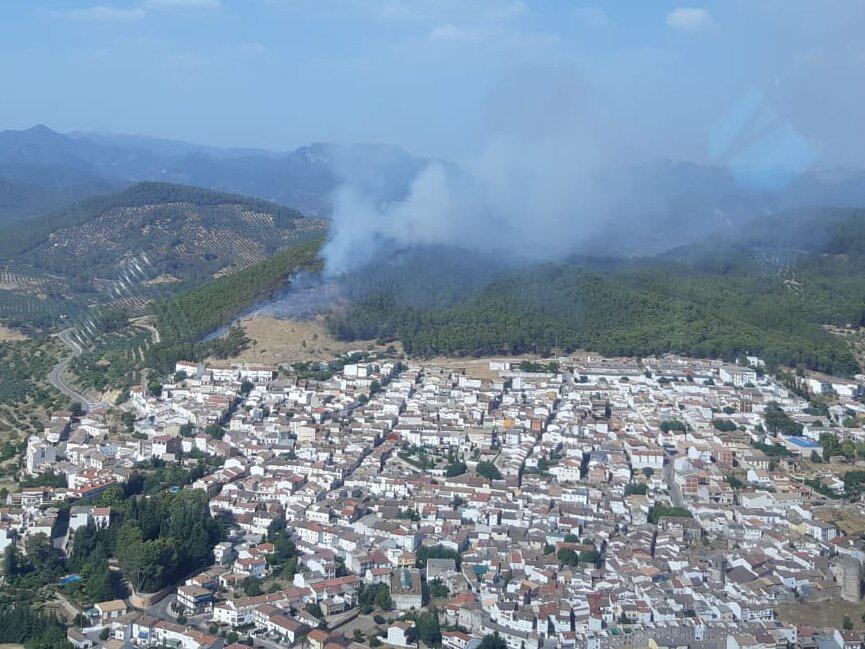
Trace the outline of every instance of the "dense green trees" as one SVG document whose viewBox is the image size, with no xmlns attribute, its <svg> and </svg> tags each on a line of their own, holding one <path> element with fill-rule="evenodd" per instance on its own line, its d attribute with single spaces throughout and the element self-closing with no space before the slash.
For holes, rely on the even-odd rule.
<svg viewBox="0 0 865 649">
<path fill-rule="evenodd" d="M 649 523 L 656 524 L 663 517 L 672 517 L 689 518 L 693 516 L 688 509 L 679 507 L 674 507 L 662 505 L 655 505 L 649 510 L 648 521 Z"/>
<path fill-rule="evenodd" d="M 491 480 L 497 480 L 503 478 L 497 467 L 492 462 L 486 461 L 482 461 L 477 464 L 477 472 L 478 474 Z"/>
<path fill-rule="evenodd" d="M 428 646 L 440 646 L 442 638 L 437 609 L 432 605 L 426 612 L 412 612 L 405 615 L 406 618 L 414 621 L 417 634 L 419 640 Z"/>
<path fill-rule="evenodd" d="M 363 613 L 368 614 L 372 612 L 374 608 L 378 608 L 383 611 L 388 611 L 393 608 L 393 604 L 390 593 L 390 589 L 388 585 L 383 583 L 368 585 L 361 583 L 361 586 L 358 597 L 358 605 Z"/>
<path fill-rule="evenodd" d="M 446 472 L 446 477 L 454 477 L 465 474 L 467 470 L 467 466 L 465 462 L 458 460 L 448 465 Z"/>
<path fill-rule="evenodd" d="M 416 563 L 417 567 L 422 568 L 426 567 L 427 561 L 429 559 L 451 558 L 455 560 L 457 568 L 459 568 L 461 559 L 460 553 L 456 551 L 445 547 L 441 545 L 427 546 L 421 545 L 416 552 Z"/>
<path fill-rule="evenodd" d="M 177 359 L 195 360 L 209 355 L 230 356 L 243 348 L 247 342 L 240 329 L 230 329 L 226 337 L 203 342 L 203 338 L 222 327 L 228 326 L 236 316 L 255 303 L 271 296 L 284 287 L 291 274 L 299 270 L 315 270 L 319 263 L 316 258 L 323 239 L 317 238 L 299 244 L 259 264 L 239 272 L 213 280 L 193 289 L 183 292 L 156 304 L 155 309 L 161 342 L 148 348 L 148 364 L 166 373 L 172 372 Z"/>
<path fill-rule="evenodd" d="M 124 549 L 119 555 L 121 567 L 132 585 L 139 591 L 156 590 L 206 562 L 221 533 L 219 525 L 209 515 L 206 493 L 195 491 L 182 491 L 175 494 L 165 493 L 143 499 L 132 499 L 126 502 L 124 523 L 118 532 L 116 547 Z"/>
<path fill-rule="evenodd" d="M 483 637 L 480 645 L 480 649 L 507 649 L 507 644 L 504 639 L 500 637 L 497 632 L 493 634 L 488 634 Z"/>
<path fill-rule="evenodd" d="M 556 554 L 557 558 L 562 565 L 572 566 L 576 566 L 580 564 L 587 565 L 593 565 L 597 563 L 600 555 L 595 549 L 578 552 L 570 548 L 561 547 Z"/>
<path fill-rule="evenodd" d="M 38 613 L 24 603 L 0 607 L 0 643 L 14 643 L 23 644 L 26 649 L 71 649 L 72 645 L 66 640 L 66 631 L 62 624 L 54 617 Z"/>
<path fill-rule="evenodd" d="M 804 427 L 790 418 L 779 405 L 778 403 L 773 401 L 768 403 L 765 409 L 764 418 L 767 429 L 770 433 L 797 436 L 801 436 Z"/>
<path fill-rule="evenodd" d="M 29 399 L 47 404 L 57 400 L 41 380 L 47 375 L 58 360 L 53 348 L 33 340 L 0 342 L 0 404 L 19 404 Z"/>
<path fill-rule="evenodd" d="M 341 339 L 400 339 L 408 352 L 423 355 L 442 353 L 473 355 L 539 353 L 586 348 L 610 355 L 646 355 L 673 352 L 733 360 L 748 353 L 761 355 L 768 363 L 796 366 L 839 374 L 854 374 L 859 366 L 845 342 L 822 329 L 824 323 L 843 324 L 865 322 L 861 299 L 865 291 L 865 254 L 855 246 L 841 246 L 835 237 L 823 247 L 849 250 L 846 257 L 827 257 L 820 246 L 803 256 L 799 247 L 789 253 L 795 264 L 796 291 L 776 268 L 766 268 L 760 255 L 733 245 L 721 256 L 714 247 L 678 252 L 663 259 L 617 260 L 586 259 L 509 270 L 488 261 L 488 268 L 443 256 L 434 273 L 417 266 L 428 262 L 424 253 L 418 253 L 418 264 L 398 263 L 391 268 L 375 267 L 349 280 L 353 304 L 347 311 L 328 320 L 332 332 Z M 849 229 L 865 237 L 865 219 L 856 214 L 844 221 Z M 767 248 L 776 244 L 767 237 L 747 244 Z"/>
</svg>

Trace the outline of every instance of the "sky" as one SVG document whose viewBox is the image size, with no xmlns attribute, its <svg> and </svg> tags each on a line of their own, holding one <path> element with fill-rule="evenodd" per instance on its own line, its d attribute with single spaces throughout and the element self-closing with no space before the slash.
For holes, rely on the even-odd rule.
<svg viewBox="0 0 865 649">
<path fill-rule="evenodd" d="M 611 158 L 632 161 L 661 158 L 748 164 L 756 159 L 793 165 L 865 166 L 865 137 L 858 120 L 865 93 L 865 4 L 859 0 L 731 0 L 693 4 L 662 0 L 624 0 L 587 3 L 571 0 L 5 0 L 0 17 L 0 128 L 23 128 L 40 122 L 61 131 L 101 129 L 185 140 L 204 144 L 288 150 L 314 141 L 394 143 L 418 154 L 459 160 L 479 154 L 497 130 L 546 127 L 544 105 L 561 105 L 568 125 L 575 120 Z M 559 116 L 548 127 L 561 127 Z"/>
</svg>

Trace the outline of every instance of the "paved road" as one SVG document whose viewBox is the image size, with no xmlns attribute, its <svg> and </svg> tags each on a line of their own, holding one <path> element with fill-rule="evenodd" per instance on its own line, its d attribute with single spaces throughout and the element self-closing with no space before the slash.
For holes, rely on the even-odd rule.
<svg viewBox="0 0 865 649">
<path fill-rule="evenodd" d="M 675 479 L 675 473 L 672 456 L 666 453 L 667 462 L 664 467 L 663 472 L 673 506 L 678 507 L 686 507 L 686 505 L 679 486 Z"/>
<path fill-rule="evenodd" d="M 160 601 L 146 609 L 145 609 L 148 614 L 158 619 L 168 620 L 174 622 L 177 616 L 176 614 L 169 613 L 169 607 L 175 598 L 175 595 L 169 594 Z"/>
<path fill-rule="evenodd" d="M 130 324 L 137 327 L 142 328 L 146 330 L 151 333 L 153 342 L 158 344 L 161 340 L 160 333 L 156 327 L 147 321 L 140 318 L 130 319 Z M 144 316 L 145 318 L 148 316 Z"/>
<path fill-rule="evenodd" d="M 70 383 L 67 378 L 68 365 L 74 357 L 82 353 L 83 349 L 73 336 L 74 328 L 71 327 L 60 332 L 59 338 L 71 353 L 68 357 L 60 361 L 51 371 L 48 378 L 52 386 L 71 399 L 80 403 L 84 412 L 108 404 L 92 401 Z"/>
</svg>

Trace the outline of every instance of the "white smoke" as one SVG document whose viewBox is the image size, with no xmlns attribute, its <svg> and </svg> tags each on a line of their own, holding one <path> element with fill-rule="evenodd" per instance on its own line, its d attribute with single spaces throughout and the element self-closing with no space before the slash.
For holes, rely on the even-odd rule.
<svg viewBox="0 0 865 649">
<path fill-rule="evenodd" d="M 405 199 L 383 202 L 351 179 L 362 170 L 343 169 L 346 180 L 333 197 L 333 232 L 324 250 L 328 274 L 338 275 L 364 265 L 389 247 L 447 245 L 480 252 L 509 255 L 527 259 L 552 259 L 572 253 L 577 245 L 598 232 L 609 210 L 591 181 L 602 162 L 596 140 L 597 129 L 579 79 L 568 73 L 533 70 L 522 82 L 501 87 L 490 100 L 487 143 L 484 150 L 457 169 L 434 160 L 418 173 Z"/>
</svg>

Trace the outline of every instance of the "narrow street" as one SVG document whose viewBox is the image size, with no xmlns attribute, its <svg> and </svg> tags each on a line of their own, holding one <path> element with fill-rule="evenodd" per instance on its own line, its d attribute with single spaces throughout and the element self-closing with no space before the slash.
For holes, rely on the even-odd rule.
<svg viewBox="0 0 865 649">
<path fill-rule="evenodd" d="M 679 486 L 675 479 L 675 470 L 673 464 L 673 458 L 665 452 L 666 460 L 663 471 L 665 481 L 667 485 L 671 501 L 674 507 L 678 507 L 687 508 Z"/>
</svg>

